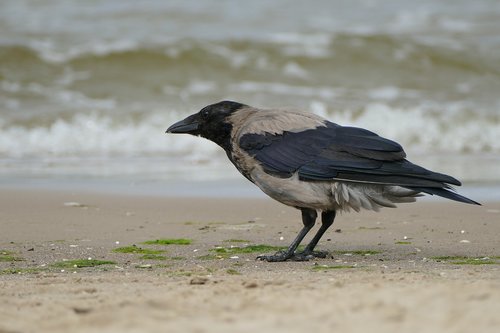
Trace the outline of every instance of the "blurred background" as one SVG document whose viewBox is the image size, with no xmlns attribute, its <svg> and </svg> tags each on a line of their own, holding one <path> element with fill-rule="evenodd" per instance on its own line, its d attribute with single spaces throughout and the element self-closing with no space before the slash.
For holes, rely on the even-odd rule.
<svg viewBox="0 0 500 333">
<path fill-rule="evenodd" d="M 0 8 L 0 182 L 7 184 L 99 184 L 133 186 L 146 185 L 159 191 L 179 191 L 178 180 L 188 191 L 200 191 L 196 181 L 212 181 L 225 184 L 244 182 L 218 147 L 206 140 L 185 136 L 163 134 L 169 125 L 208 104 L 227 99 L 261 107 L 290 107 L 316 113 L 340 124 L 364 127 L 403 144 L 410 160 L 436 171 L 448 173 L 470 184 L 481 185 L 500 182 L 500 2 L 493 0 L 465 1 L 408 0 L 310 1 L 160 1 L 134 1 L 1 0 Z"/>
</svg>

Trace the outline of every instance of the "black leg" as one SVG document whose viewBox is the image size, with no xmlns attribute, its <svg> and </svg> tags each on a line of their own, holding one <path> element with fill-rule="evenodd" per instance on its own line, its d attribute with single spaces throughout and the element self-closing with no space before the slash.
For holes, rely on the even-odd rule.
<svg viewBox="0 0 500 333">
<path fill-rule="evenodd" d="M 280 262 L 285 261 L 289 259 L 293 259 L 295 251 L 303 239 L 311 229 L 314 225 L 317 217 L 317 213 L 314 209 L 301 208 L 302 215 L 302 219 L 304 226 L 299 233 L 295 239 L 290 245 L 287 250 L 278 252 L 273 255 L 266 255 L 258 256 L 257 259 L 266 261 L 271 262 Z M 301 258 L 296 258 L 299 260 Z"/>
<path fill-rule="evenodd" d="M 320 228 L 309 244 L 306 247 L 303 252 L 296 255 L 303 257 L 305 261 L 307 257 L 311 258 L 316 257 L 324 258 L 327 256 L 327 252 L 314 252 L 314 248 L 315 248 L 319 241 L 326 231 L 333 223 L 336 215 L 336 211 L 323 211 L 322 214 L 322 224 Z"/>
</svg>

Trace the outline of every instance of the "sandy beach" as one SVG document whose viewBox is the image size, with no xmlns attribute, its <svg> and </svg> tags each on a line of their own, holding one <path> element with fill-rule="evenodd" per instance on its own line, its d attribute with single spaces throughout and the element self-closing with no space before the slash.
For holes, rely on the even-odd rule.
<svg viewBox="0 0 500 333">
<path fill-rule="evenodd" d="M 85 1 L 16 0 L 0 2 L 0 333 L 127 333 L 131 332 L 204 333 L 368 333 L 500 333 L 500 1 L 369 0 L 353 1 L 167 1 L 155 0 Z M 427 169 L 452 176 L 464 184 L 457 192 L 484 205 L 473 206 L 433 197 L 379 212 L 341 213 L 318 245 L 318 249 L 329 253 L 326 258 L 302 262 L 271 263 L 255 260 L 260 254 L 272 254 L 288 246 L 302 227 L 300 212 L 270 199 L 236 170 L 225 151 L 208 139 L 165 133 L 175 123 L 219 101 L 231 101 L 263 109 L 305 111 L 342 126 L 362 128 L 402 145 L 409 161 Z M 313 127 L 324 133 L 323 121 L 298 121 L 283 114 L 274 125 L 263 124 L 268 115 L 246 127 L 250 135 L 220 121 L 221 134 L 232 128 L 232 140 L 258 160 L 297 157 L 297 163 L 272 162 L 270 173 L 281 164 L 287 173 L 303 170 L 314 178 L 342 177 L 343 173 L 362 171 L 361 180 L 379 182 L 384 173 L 403 168 L 401 180 L 411 173 L 398 146 L 363 131 L 350 130 L 306 136 Z M 247 145 L 236 134 L 265 137 L 266 144 Z M 220 126 L 196 126 L 200 132 Z M 309 241 L 319 227 L 319 221 L 305 241 Z M 401 181 L 396 172 L 389 182 Z M 276 151 L 268 153 L 268 146 L 276 144 Z M 344 138 L 336 133 L 358 133 Z M 290 138 L 295 148 L 282 144 Z M 339 166 L 325 161 L 338 158 Z"/>
<path fill-rule="evenodd" d="M 407 332 L 497 332 L 500 325 L 498 310 L 500 306 L 500 203 L 495 202 L 476 207 L 435 199 L 379 212 L 341 214 L 318 247 L 331 253 L 328 258 L 304 262 L 269 263 L 254 260 L 257 254 L 275 252 L 275 247 L 286 246 L 302 226 L 297 211 L 269 200 L 249 199 L 168 198 L 66 191 L 2 189 L 0 196 L 0 332 L 256 332 L 294 332 L 313 331 L 382 332 L 400 330 Z"/>
</svg>

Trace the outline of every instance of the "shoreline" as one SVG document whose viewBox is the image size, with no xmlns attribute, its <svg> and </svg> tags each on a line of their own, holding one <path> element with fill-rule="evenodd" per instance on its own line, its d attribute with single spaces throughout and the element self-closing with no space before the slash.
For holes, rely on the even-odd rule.
<svg viewBox="0 0 500 333">
<path fill-rule="evenodd" d="M 136 196 L 176 198 L 212 198 L 269 199 L 257 186 L 237 174 L 236 177 L 230 177 L 223 179 L 193 180 L 187 179 L 149 179 L 145 177 L 91 177 L 85 176 L 77 177 L 0 177 L 0 190 L 20 190 L 61 191 L 71 191 L 102 194 L 116 194 Z M 500 182 L 491 181 L 489 182 L 467 182 L 459 187 L 454 187 L 458 193 L 479 202 L 495 202 L 500 201 Z M 435 201 L 446 202 L 446 199 L 429 195 L 425 195 L 416 201 L 422 202 Z"/>
</svg>

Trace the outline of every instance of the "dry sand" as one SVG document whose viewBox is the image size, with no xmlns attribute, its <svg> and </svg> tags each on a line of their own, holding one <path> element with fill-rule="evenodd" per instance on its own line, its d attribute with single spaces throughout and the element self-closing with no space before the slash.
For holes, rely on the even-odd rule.
<svg viewBox="0 0 500 333">
<path fill-rule="evenodd" d="M 0 333 L 25 332 L 302 332 L 395 332 L 500 332 L 500 203 L 490 203 L 477 207 L 437 199 L 385 210 L 380 213 L 365 212 L 340 215 L 319 246 L 331 252 L 331 257 L 307 262 L 268 263 L 253 260 L 258 253 L 222 253 L 212 250 L 219 246 L 227 248 L 259 244 L 286 246 L 301 227 L 299 212 L 269 200 L 219 199 L 183 199 L 96 194 L 82 192 L 9 190 L 2 189 L 0 196 Z M 141 248 L 163 250 L 164 260 L 141 259 L 141 254 L 114 253 L 115 248 L 134 244 Z M 52 266 L 64 259 L 112 260 L 114 264 L 85 268 Z M 141 245 L 146 240 L 192 238 L 192 245 Z M 445 256 L 466 258 L 437 259 Z"/>
</svg>

